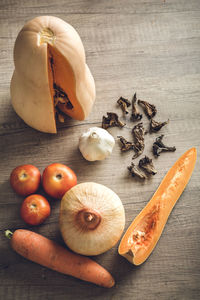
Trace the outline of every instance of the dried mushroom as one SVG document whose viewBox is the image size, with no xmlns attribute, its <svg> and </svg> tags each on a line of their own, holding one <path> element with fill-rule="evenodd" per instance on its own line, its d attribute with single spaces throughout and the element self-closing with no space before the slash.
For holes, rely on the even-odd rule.
<svg viewBox="0 0 200 300">
<path fill-rule="evenodd" d="M 139 163 L 139 167 L 146 171 L 148 174 L 155 175 L 157 172 L 153 164 L 152 159 L 148 158 L 150 157 L 145 156 L 144 158 L 140 159 Z"/>
<path fill-rule="evenodd" d="M 117 102 L 121 108 L 124 113 L 127 114 L 128 114 L 128 109 L 127 109 L 131 104 L 131 102 L 129 100 L 122 97 L 120 97 Z"/>
<path fill-rule="evenodd" d="M 53 85 L 54 91 L 54 108 L 55 114 L 57 118 L 57 119 L 60 123 L 64 123 L 65 119 L 65 114 L 61 111 L 61 107 L 64 106 L 68 109 L 73 109 L 73 106 L 69 99 L 67 95 L 59 86 L 54 83 Z"/>
<path fill-rule="evenodd" d="M 135 176 L 141 179 L 146 179 L 146 175 L 136 167 L 134 163 L 132 161 L 131 166 L 128 167 L 128 169 L 133 177 L 135 177 Z"/>
<path fill-rule="evenodd" d="M 160 135 L 162 136 L 159 136 L 153 144 L 153 153 L 155 156 L 159 156 L 161 152 L 165 152 L 169 151 L 173 152 L 176 151 L 176 147 L 175 146 L 171 147 L 169 147 L 163 144 L 165 143 L 162 142 L 162 138 L 163 140 L 164 135 Z"/>
<path fill-rule="evenodd" d="M 106 129 L 110 127 L 116 127 L 114 126 L 121 127 L 122 127 L 126 125 L 126 124 L 119 120 L 119 118 L 117 114 L 112 112 L 107 112 L 107 115 L 108 117 L 103 116 L 102 123 L 102 128 Z"/>
<path fill-rule="evenodd" d="M 58 108 L 54 108 L 55 114 L 55 115 L 57 119 L 60 123 L 64 123 L 65 121 L 65 117 L 63 113 L 61 112 L 60 111 Z"/>
<path fill-rule="evenodd" d="M 144 147 L 144 140 L 145 130 L 143 126 L 143 122 L 139 123 L 133 127 L 132 132 L 134 139 L 134 150 L 136 153 L 133 157 L 133 159 L 136 158 L 143 153 Z"/>
<path fill-rule="evenodd" d="M 54 86 L 54 104 L 56 107 L 59 103 L 62 104 L 66 104 L 64 105 L 68 108 L 66 109 L 73 109 L 73 106 L 69 99 L 67 94 L 57 85 L 54 82 L 53 88 Z"/>
<path fill-rule="evenodd" d="M 143 119 L 142 118 L 142 114 L 140 114 L 136 106 L 137 98 L 136 93 L 135 93 L 132 100 L 132 109 L 131 120 L 135 121 Z"/>
<path fill-rule="evenodd" d="M 151 132 L 155 132 L 159 131 L 162 127 L 169 123 L 169 120 L 164 122 L 158 122 L 153 119 L 151 119 L 150 124 L 150 130 Z"/>
<path fill-rule="evenodd" d="M 134 149 L 134 144 L 128 141 L 123 137 L 122 136 L 118 136 L 118 138 L 119 138 L 122 145 L 121 147 L 121 151 L 123 152 L 127 151 L 131 149 Z"/>
<path fill-rule="evenodd" d="M 156 109 L 155 105 L 154 105 L 142 100 L 138 100 L 138 104 L 140 104 L 143 108 L 145 113 L 148 117 L 149 119 L 153 118 L 156 114 L 157 113 L 157 109 Z"/>
</svg>

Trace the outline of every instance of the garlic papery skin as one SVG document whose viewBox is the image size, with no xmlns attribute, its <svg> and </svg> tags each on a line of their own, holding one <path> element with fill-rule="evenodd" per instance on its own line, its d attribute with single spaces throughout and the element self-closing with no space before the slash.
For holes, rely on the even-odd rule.
<svg viewBox="0 0 200 300">
<path fill-rule="evenodd" d="M 63 197 L 61 201 L 60 208 L 59 225 L 62 236 L 67 246 L 75 252 L 84 255 L 97 255 L 107 251 L 115 245 L 119 240 L 123 232 L 125 224 L 125 215 L 124 208 L 120 199 L 117 194 L 107 187 L 98 183 L 90 182 L 86 182 L 77 185 L 70 189 Z"/>
<path fill-rule="evenodd" d="M 114 146 L 115 145 L 115 141 L 112 135 L 106 130 L 102 128 L 98 127 L 92 127 L 82 134 L 79 139 L 79 149 L 83 156 L 86 160 L 91 161 L 103 160 L 111 154 Z"/>
</svg>

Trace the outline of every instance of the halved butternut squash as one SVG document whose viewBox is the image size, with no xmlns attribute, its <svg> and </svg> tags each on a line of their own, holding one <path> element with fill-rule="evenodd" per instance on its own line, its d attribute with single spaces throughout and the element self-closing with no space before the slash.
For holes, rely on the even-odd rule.
<svg viewBox="0 0 200 300">
<path fill-rule="evenodd" d="M 77 120 L 84 120 L 89 114 L 95 100 L 95 84 L 91 73 L 86 63 L 84 47 L 78 34 L 72 26 L 57 17 L 49 16 L 40 16 L 28 22 L 19 33 L 15 43 L 14 52 L 14 56 L 15 70 L 11 82 L 11 97 L 13 107 L 18 115 L 30 126 L 40 131 L 52 133 L 56 133 L 56 121 L 55 116 L 56 114 L 61 122 L 63 119 L 62 114 L 66 114 Z"/>
<path fill-rule="evenodd" d="M 118 250 L 119 254 L 125 257 L 127 260 L 136 265 L 142 264 L 149 256 L 158 242 L 169 216 L 175 204 L 179 198 L 187 184 L 190 178 L 195 165 L 197 153 L 195 148 L 191 148 L 181 156 L 167 173 L 154 195 L 145 207 L 134 220 L 129 227 L 121 240 Z"/>
</svg>

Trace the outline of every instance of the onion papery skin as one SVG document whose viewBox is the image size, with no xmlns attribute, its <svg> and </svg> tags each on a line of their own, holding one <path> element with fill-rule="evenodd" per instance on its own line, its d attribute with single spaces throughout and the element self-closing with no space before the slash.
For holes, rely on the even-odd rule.
<svg viewBox="0 0 200 300">
<path fill-rule="evenodd" d="M 119 240 L 123 232 L 125 224 L 125 214 L 123 205 L 117 194 L 107 187 L 98 183 L 90 182 L 86 182 L 77 185 L 70 189 L 62 198 L 60 208 L 59 225 L 62 236 L 67 246 L 72 250 L 77 253 L 85 255 L 98 255 L 107 251 L 113 247 Z M 81 226 L 81 225 L 77 218 L 81 211 L 91 211 L 95 212 L 100 220 L 95 228 L 87 228 L 87 226 Z"/>
</svg>

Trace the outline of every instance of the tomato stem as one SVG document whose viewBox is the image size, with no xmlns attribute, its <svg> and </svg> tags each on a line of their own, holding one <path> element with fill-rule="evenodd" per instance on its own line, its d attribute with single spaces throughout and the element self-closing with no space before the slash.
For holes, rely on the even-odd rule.
<svg viewBox="0 0 200 300">
<path fill-rule="evenodd" d="M 13 234 L 14 233 L 9 230 L 5 230 L 5 236 L 9 239 L 11 239 Z"/>
<path fill-rule="evenodd" d="M 59 180 L 63 179 L 62 178 L 62 173 L 61 175 L 60 173 L 56 175 L 56 178 Z"/>
</svg>

